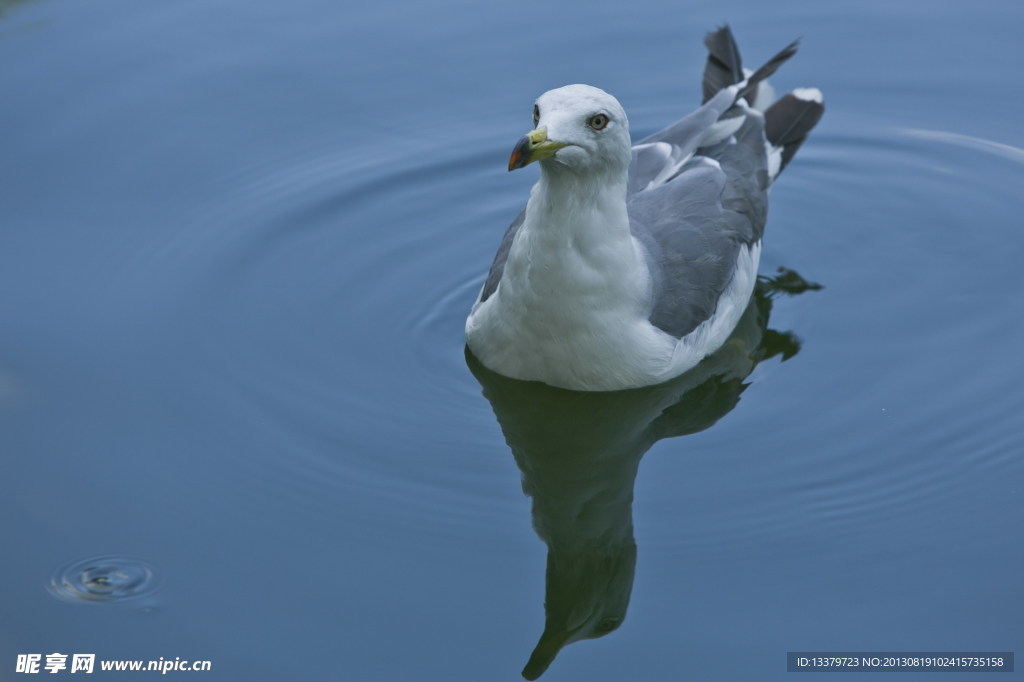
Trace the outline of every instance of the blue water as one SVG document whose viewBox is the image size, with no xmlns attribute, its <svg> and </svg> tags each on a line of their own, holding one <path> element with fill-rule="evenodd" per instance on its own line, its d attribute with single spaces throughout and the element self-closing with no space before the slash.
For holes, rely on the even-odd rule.
<svg viewBox="0 0 1024 682">
<path fill-rule="evenodd" d="M 0 679 L 31 679 L 14 672 L 18 654 L 95 653 L 98 659 L 209 659 L 212 670 L 168 676 L 209 680 L 516 680 L 549 619 L 613 632 L 563 648 L 542 680 L 786 680 L 786 651 L 1023 651 L 1024 396 L 1022 227 L 1024 6 L 1017 2 L 697 3 L 380 3 L 99 0 L 0 1 L 0 520 Z M 537 170 L 505 172 L 508 152 L 529 125 L 534 97 L 570 81 L 596 84 L 621 99 L 637 139 L 680 117 L 698 103 L 704 32 L 728 20 L 750 66 L 802 35 L 802 51 L 772 78 L 778 89 L 814 85 L 826 92 L 827 114 L 774 189 L 761 273 L 792 278 L 767 283 L 734 340 L 694 374 L 664 387 L 610 396 L 582 396 L 501 379 L 466 361 L 461 328 L 504 229 L 522 205 Z M 88 679 L 151 679 L 156 673 L 97 673 Z M 990 679 L 962 672 L 927 679 Z"/>
</svg>

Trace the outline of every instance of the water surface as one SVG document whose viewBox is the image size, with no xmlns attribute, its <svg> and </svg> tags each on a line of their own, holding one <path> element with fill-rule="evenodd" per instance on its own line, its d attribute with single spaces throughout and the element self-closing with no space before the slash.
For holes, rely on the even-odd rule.
<svg viewBox="0 0 1024 682">
<path fill-rule="evenodd" d="M 99 659 L 209 659 L 204 679 L 517 680 L 547 626 L 606 636 L 566 646 L 543 680 L 784 679 L 786 651 L 1009 651 L 1021 642 L 1024 409 L 1020 188 L 1024 179 L 1020 31 L 1024 14 L 1018 3 L 709 3 L 550 4 L 393 3 L 354 7 L 313 0 L 293 4 L 37 0 L 0 3 L 4 152 L 0 168 L 0 542 L 7 549 L 1 570 L 0 677 L 10 677 L 18 653 L 95 653 Z M 828 113 L 774 188 L 761 272 L 792 273 L 821 286 L 792 296 L 766 285 L 736 338 L 693 376 L 626 396 L 581 397 L 500 379 L 466 360 L 461 327 L 504 229 L 524 201 L 537 172 L 503 169 L 539 93 L 570 82 L 591 82 L 621 99 L 638 139 L 687 112 L 698 103 L 703 33 L 729 20 L 751 65 L 801 35 L 801 52 L 772 79 L 778 87 L 820 86 Z M 94 679 L 132 679 L 132 673 L 96 673 Z"/>
</svg>

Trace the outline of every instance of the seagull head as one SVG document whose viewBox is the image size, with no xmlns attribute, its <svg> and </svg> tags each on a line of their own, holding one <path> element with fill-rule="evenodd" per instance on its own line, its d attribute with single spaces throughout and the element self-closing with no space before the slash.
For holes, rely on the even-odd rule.
<svg viewBox="0 0 1024 682">
<path fill-rule="evenodd" d="M 536 99 L 533 112 L 534 128 L 519 140 L 509 160 L 509 171 L 521 168 L 534 161 L 542 161 L 542 166 L 548 169 L 565 169 L 578 173 L 625 173 L 631 159 L 631 146 L 626 114 L 616 98 L 600 89 L 587 85 L 575 84 L 548 91 Z"/>
</svg>

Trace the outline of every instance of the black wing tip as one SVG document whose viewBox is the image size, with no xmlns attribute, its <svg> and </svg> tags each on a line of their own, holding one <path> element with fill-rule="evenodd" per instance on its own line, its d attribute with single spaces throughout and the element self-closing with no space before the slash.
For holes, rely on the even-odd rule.
<svg viewBox="0 0 1024 682">
<path fill-rule="evenodd" d="M 735 43 L 731 28 L 728 23 L 723 23 L 716 29 L 705 34 L 704 43 L 708 49 L 712 49 L 714 45 L 717 45 L 719 40 L 726 40 Z"/>
<path fill-rule="evenodd" d="M 765 135 L 773 145 L 782 149 L 781 170 L 791 159 L 824 113 L 824 105 L 819 93 L 815 100 L 789 93 L 771 105 L 765 113 Z M 705 103 L 721 89 L 744 80 L 739 51 L 729 23 L 724 23 L 716 29 L 707 33 L 704 38 L 704 43 L 708 50 L 703 82 L 703 94 Z M 749 76 L 735 99 L 745 98 L 750 102 L 757 98 L 759 84 L 776 72 L 778 68 L 796 54 L 802 39 L 802 35 L 789 43 Z"/>
<path fill-rule="evenodd" d="M 753 99 L 753 95 L 756 95 L 757 85 L 770 76 L 784 63 L 794 56 L 798 50 L 800 39 L 798 38 L 789 44 L 777 53 L 763 65 L 754 72 L 747 80 L 747 84 L 742 91 L 738 94 L 737 99 L 751 95 L 748 99 Z"/>
<path fill-rule="evenodd" d="M 816 97 L 803 97 L 795 93 L 788 93 L 772 104 L 765 112 L 765 136 L 771 144 L 782 149 L 780 171 L 785 168 L 821 118 L 825 110 L 824 101 L 819 92 L 815 90 Z"/>
<path fill-rule="evenodd" d="M 708 53 L 702 84 L 703 103 L 707 101 L 721 89 L 743 80 L 742 61 L 738 47 L 728 24 L 724 24 L 716 30 L 706 34 L 704 40 Z"/>
<path fill-rule="evenodd" d="M 704 44 L 708 50 L 708 54 L 702 82 L 703 102 L 710 100 L 719 90 L 744 80 L 742 65 L 739 49 L 729 24 L 725 23 L 716 29 L 707 33 L 704 38 Z M 769 77 L 785 62 L 797 53 L 802 38 L 799 37 L 787 45 L 747 78 L 747 83 L 736 99 L 744 97 L 749 101 L 756 98 L 759 83 Z"/>
</svg>

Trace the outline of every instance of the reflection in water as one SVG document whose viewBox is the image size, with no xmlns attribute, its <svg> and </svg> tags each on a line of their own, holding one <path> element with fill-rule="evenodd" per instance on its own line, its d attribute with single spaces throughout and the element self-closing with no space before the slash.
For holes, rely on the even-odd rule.
<svg viewBox="0 0 1024 682">
<path fill-rule="evenodd" d="M 734 408 L 746 386 L 744 380 L 760 361 L 778 355 L 784 360 L 798 352 L 801 343 L 795 336 L 766 328 L 775 293 L 794 294 L 817 288 L 792 271 L 781 271 L 777 277 L 760 279 L 753 299 L 729 341 L 690 372 L 662 385 L 621 391 L 592 393 L 576 392 L 503 377 L 483 367 L 467 349 L 467 361 L 492 406 L 522 474 L 524 492 L 532 498 L 533 527 L 548 547 L 544 631 L 522 674 L 531 681 L 542 675 L 563 647 L 575 641 L 602 636 L 618 628 L 625 617 L 632 589 L 636 557 L 631 511 L 635 476 L 642 456 L 660 439 L 696 433 L 709 427 Z"/>
<path fill-rule="evenodd" d="M 31 0 L 0 0 L 0 17 L 3 17 L 8 11 L 17 7 L 20 5 L 26 4 Z"/>
</svg>

